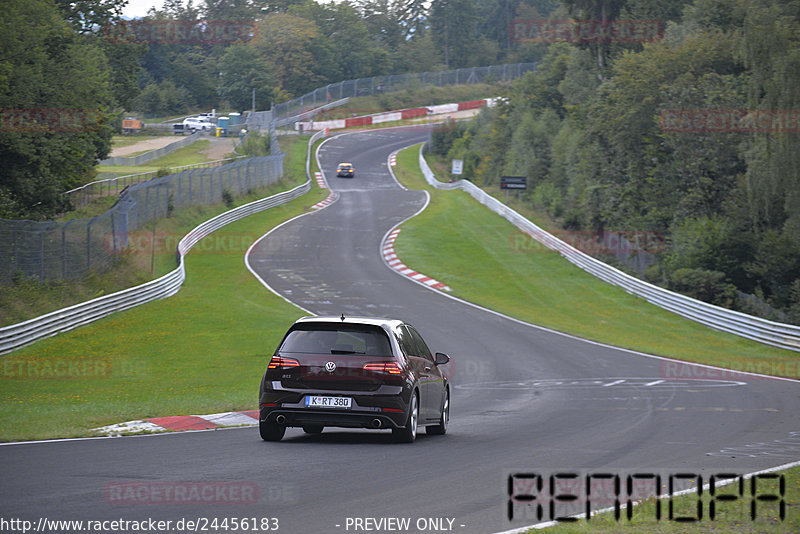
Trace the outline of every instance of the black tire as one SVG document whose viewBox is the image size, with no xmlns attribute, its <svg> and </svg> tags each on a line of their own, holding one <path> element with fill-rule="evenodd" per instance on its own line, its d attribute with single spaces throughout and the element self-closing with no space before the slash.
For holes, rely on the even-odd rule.
<svg viewBox="0 0 800 534">
<path fill-rule="evenodd" d="M 324 426 L 320 424 L 309 423 L 302 425 L 303 431 L 308 434 L 319 434 L 323 432 Z"/>
<path fill-rule="evenodd" d="M 392 429 L 394 440 L 399 443 L 413 443 L 416 437 L 418 428 L 419 412 L 418 394 L 416 392 L 412 395 L 408 419 L 405 426 L 401 428 L 396 428 Z"/>
<path fill-rule="evenodd" d="M 259 421 L 259 430 L 262 439 L 266 441 L 280 441 L 283 437 L 286 431 L 286 427 L 273 422 Z"/>
<path fill-rule="evenodd" d="M 431 435 L 442 435 L 446 434 L 449 421 L 450 401 L 449 389 L 446 393 L 444 404 L 442 408 L 440 425 L 431 425 L 426 427 L 426 434 Z"/>
</svg>

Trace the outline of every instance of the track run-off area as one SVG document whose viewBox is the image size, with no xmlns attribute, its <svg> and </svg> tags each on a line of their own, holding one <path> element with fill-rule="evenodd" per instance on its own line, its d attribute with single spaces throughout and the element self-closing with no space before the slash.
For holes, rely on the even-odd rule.
<svg viewBox="0 0 800 534">
<path fill-rule="evenodd" d="M 702 472 L 750 473 L 789 463 L 800 457 L 800 382 L 750 375 L 712 377 L 707 370 L 678 379 L 665 377 L 665 367 L 674 362 L 546 330 L 466 303 L 388 268 L 383 252 L 384 241 L 397 226 L 427 206 L 427 192 L 407 190 L 394 179 L 388 161 L 392 152 L 428 140 L 428 126 L 357 132 L 330 137 L 321 146 L 317 157 L 327 183 L 339 196 L 332 204 L 277 226 L 253 246 L 246 260 L 259 279 L 278 295 L 313 314 L 385 316 L 414 324 L 433 350 L 451 355 L 448 371 L 453 388 L 451 422 L 446 436 L 420 436 L 413 445 L 394 445 L 390 432 L 329 429 L 315 436 L 290 428 L 282 442 L 263 443 L 254 427 L 104 439 L 61 440 L 0 446 L 4 480 L 0 494 L 0 516 L 29 519 L 164 520 L 256 518 L 261 532 L 275 524 L 277 532 L 300 533 L 354 532 L 369 519 L 373 531 L 489 533 L 537 523 L 536 517 L 508 518 L 508 478 L 511 473 L 596 471 L 609 472 Z M 334 170 L 342 160 L 354 163 L 355 178 L 336 178 Z M 389 518 L 408 519 L 406 531 L 395 528 Z M 260 376 L 252 376 L 254 404 Z"/>
</svg>

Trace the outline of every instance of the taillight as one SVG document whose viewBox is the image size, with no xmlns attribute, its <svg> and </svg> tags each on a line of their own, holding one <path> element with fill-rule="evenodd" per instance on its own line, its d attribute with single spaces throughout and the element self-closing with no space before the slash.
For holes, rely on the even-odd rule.
<svg viewBox="0 0 800 534">
<path fill-rule="evenodd" d="M 268 369 L 274 369 L 295 367 L 299 367 L 299 361 L 295 359 L 289 358 L 285 358 L 277 356 L 274 356 L 271 360 L 268 365 Z"/>
<path fill-rule="evenodd" d="M 364 371 L 365 370 L 377 372 L 382 372 L 395 375 L 401 374 L 401 369 L 396 362 L 374 362 L 372 363 L 368 363 L 363 366 Z"/>
</svg>

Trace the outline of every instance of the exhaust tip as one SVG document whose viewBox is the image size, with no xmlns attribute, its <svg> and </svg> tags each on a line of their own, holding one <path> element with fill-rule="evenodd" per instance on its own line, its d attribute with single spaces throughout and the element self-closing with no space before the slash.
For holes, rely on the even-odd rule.
<svg viewBox="0 0 800 534">
<path fill-rule="evenodd" d="M 376 428 L 381 428 L 382 424 L 381 420 L 377 418 L 374 418 L 372 422 L 372 427 L 378 429 Z"/>
<path fill-rule="evenodd" d="M 276 422 L 281 425 L 285 424 L 286 420 L 286 417 L 283 415 L 278 415 L 276 418 Z"/>
</svg>

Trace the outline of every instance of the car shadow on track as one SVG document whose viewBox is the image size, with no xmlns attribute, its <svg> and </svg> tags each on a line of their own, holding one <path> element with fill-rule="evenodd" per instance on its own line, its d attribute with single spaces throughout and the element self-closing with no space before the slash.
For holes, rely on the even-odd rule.
<svg viewBox="0 0 800 534">
<path fill-rule="evenodd" d="M 325 430 L 322 434 L 308 434 L 286 435 L 283 440 L 284 443 L 303 443 L 356 444 L 388 444 L 397 445 L 391 432 L 376 431 L 368 432 Z M 416 441 L 439 441 L 443 436 L 427 436 L 423 430 L 417 436 Z"/>
</svg>

